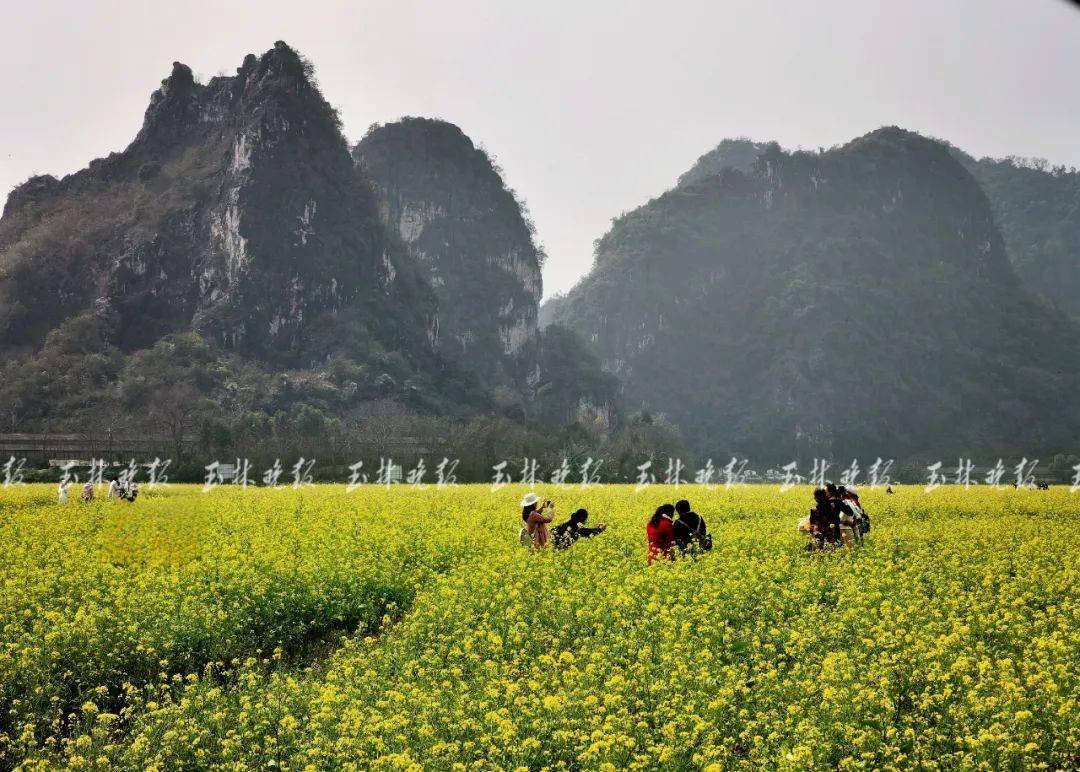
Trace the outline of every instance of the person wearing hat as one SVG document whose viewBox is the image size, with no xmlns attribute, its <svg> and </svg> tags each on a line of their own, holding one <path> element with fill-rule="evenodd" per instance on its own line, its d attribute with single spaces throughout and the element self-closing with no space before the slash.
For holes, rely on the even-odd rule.
<svg viewBox="0 0 1080 772">
<path fill-rule="evenodd" d="M 554 504 L 550 499 L 541 502 L 537 494 L 530 492 L 521 500 L 523 524 L 519 533 L 519 540 L 522 546 L 531 547 L 539 549 L 545 548 L 549 542 L 549 534 L 548 525 L 554 520 Z"/>
<path fill-rule="evenodd" d="M 586 509 L 582 508 L 574 512 L 568 521 L 556 526 L 552 530 L 553 545 L 557 549 L 567 549 L 580 538 L 587 538 L 603 532 L 606 528 L 606 524 L 600 524 L 594 528 L 583 527 L 589 515 Z"/>
</svg>

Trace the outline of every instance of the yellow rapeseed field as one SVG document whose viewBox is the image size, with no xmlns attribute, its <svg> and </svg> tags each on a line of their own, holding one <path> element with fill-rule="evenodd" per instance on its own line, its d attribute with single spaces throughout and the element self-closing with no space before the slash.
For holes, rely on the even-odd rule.
<svg viewBox="0 0 1080 772">
<path fill-rule="evenodd" d="M 702 487 L 537 486 L 557 502 L 559 521 L 580 505 L 610 530 L 565 552 L 528 552 L 518 544 L 520 486 L 435 488 L 315 486 L 272 490 L 178 486 L 146 492 L 137 502 L 56 503 L 53 486 L 29 485 L 0 490 L 0 767 L 146 769 L 275 767 L 293 769 L 735 769 L 1080 768 L 1080 496 L 1060 487 L 1049 491 L 898 487 L 896 495 L 862 491 L 874 527 L 862 549 L 808 555 L 794 524 L 811 504 L 808 487 L 781 493 L 776 486 Z M 685 496 L 707 519 L 716 547 L 704 556 L 646 567 L 644 524 L 657 504 Z"/>
</svg>

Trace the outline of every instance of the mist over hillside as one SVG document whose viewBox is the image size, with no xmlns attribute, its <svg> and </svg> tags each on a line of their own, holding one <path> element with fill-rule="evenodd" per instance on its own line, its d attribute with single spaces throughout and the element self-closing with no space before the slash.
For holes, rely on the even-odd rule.
<svg viewBox="0 0 1080 772">
<path fill-rule="evenodd" d="M 823 153 L 785 152 L 775 144 L 727 141 L 701 159 L 673 189 L 618 219 L 598 243 L 593 270 L 566 296 L 552 301 L 543 318 L 570 326 L 591 343 L 608 369 L 620 376 L 627 408 L 665 412 L 701 452 L 779 456 L 786 452 L 917 455 L 1001 452 L 1023 446 L 1064 452 L 1080 424 L 1080 412 L 1071 401 L 1080 383 L 1080 332 L 1067 315 L 1037 300 L 1016 275 L 991 202 L 978 181 L 946 145 L 897 128 L 885 128 Z"/>
<path fill-rule="evenodd" d="M 943 142 L 891 127 L 821 152 L 787 152 L 774 142 L 728 138 L 701 156 L 670 190 L 616 220 L 597 242 L 593 270 L 569 293 L 541 304 L 543 252 L 523 204 L 487 153 L 454 124 L 435 118 L 406 118 L 376 126 L 351 149 L 306 60 L 282 41 L 261 56 L 248 55 L 234 74 L 200 82 L 179 62 L 152 96 L 140 131 L 128 147 L 62 179 L 35 176 L 10 193 L 0 222 L 0 351 L 6 356 L 0 393 L 7 430 L 170 437 L 177 454 L 193 443 L 207 453 L 268 452 L 277 442 L 324 454 L 359 437 L 372 448 L 388 436 L 431 448 L 452 436 L 493 455 L 518 456 L 535 447 L 556 458 L 602 450 L 623 477 L 637 467 L 631 454 L 683 453 L 702 458 L 753 454 L 771 462 L 801 454 L 887 455 L 910 458 L 979 453 L 1067 453 L 1080 423 L 1072 398 L 1079 386 L 1080 186 L 1076 172 L 1018 159 L 978 160 Z"/>
</svg>

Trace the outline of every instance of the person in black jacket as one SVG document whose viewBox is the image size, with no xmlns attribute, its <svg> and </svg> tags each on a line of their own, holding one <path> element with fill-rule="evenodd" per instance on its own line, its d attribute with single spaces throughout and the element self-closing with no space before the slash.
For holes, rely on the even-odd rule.
<svg viewBox="0 0 1080 772">
<path fill-rule="evenodd" d="M 808 517 L 810 540 L 806 548 L 811 551 L 823 549 L 827 546 L 835 545 L 839 538 L 839 523 L 835 516 L 835 512 L 825 488 L 817 488 L 812 492 L 815 505 L 810 511 Z"/>
<path fill-rule="evenodd" d="M 832 510 L 831 521 L 834 535 L 833 544 L 848 543 L 842 538 L 845 527 L 850 530 L 855 521 L 854 511 L 843 499 L 840 489 L 832 482 L 826 484 L 826 490 L 830 506 Z"/>
<path fill-rule="evenodd" d="M 674 536 L 676 545 L 681 552 L 686 552 L 694 548 L 706 551 L 712 548 L 712 540 L 706 529 L 705 519 L 691 509 L 688 500 L 680 500 L 674 505 L 678 516 L 674 523 Z"/>
<path fill-rule="evenodd" d="M 588 517 L 587 509 L 581 508 L 574 512 L 568 521 L 554 527 L 552 531 L 552 541 L 556 549 L 567 549 L 580 538 L 587 538 L 603 532 L 606 528 L 606 524 L 601 524 L 594 528 L 583 527 Z"/>
</svg>

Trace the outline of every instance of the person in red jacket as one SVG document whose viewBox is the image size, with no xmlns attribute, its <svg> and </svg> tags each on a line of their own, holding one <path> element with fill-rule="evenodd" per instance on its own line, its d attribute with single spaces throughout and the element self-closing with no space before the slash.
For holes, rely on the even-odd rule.
<svg viewBox="0 0 1080 772">
<path fill-rule="evenodd" d="M 662 504 L 655 512 L 646 527 L 648 542 L 648 555 L 647 559 L 649 564 L 660 558 L 669 559 L 674 559 L 674 523 L 673 518 L 675 510 L 672 504 Z"/>
</svg>

